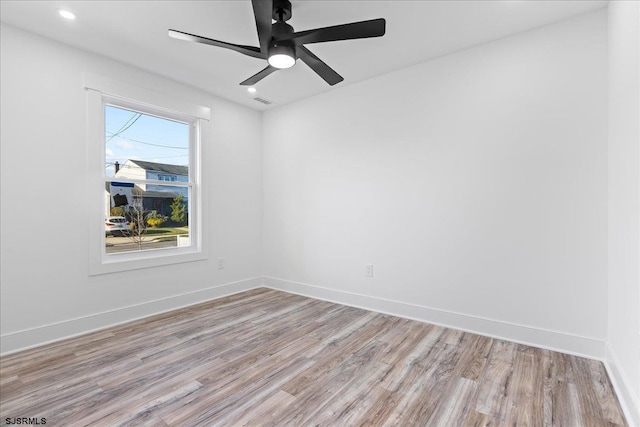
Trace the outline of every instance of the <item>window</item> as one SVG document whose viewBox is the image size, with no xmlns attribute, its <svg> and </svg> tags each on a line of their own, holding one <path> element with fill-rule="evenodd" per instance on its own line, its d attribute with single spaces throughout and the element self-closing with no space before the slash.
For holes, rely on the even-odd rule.
<svg viewBox="0 0 640 427">
<path fill-rule="evenodd" d="M 100 208 L 90 208 L 91 243 L 90 260 L 90 275 L 163 265 L 171 263 L 192 261 L 207 258 L 202 239 L 202 205 L 199 174 L 200 146 L 203 132 L 201 122 L 209 116 L 209 110 L 135 87 L 110 81 L 94 75 L 87 86 L 89 105 L 89 168 L 91 200 L 95 200 Z"/>
<path fill-rule="evenodd" d="M 161 182 L 162 181 L 174 182 L 177 181 L 177 176 L 173 175 L 158 174 L 158 178 Z"/>
<path fill-rule="evenodd" d="M 105 133 L 105 216 L 124 216 L 129 224 L 127 229 L 105 230 L 105 254 L 155 250 L 190 245 L 189 205 L 193 184 L 189 172 L 190 150 L 194 127 L 191 121 L 183 121 L 176 117 L 152 115 L 139 106 L 136 110 L 122 107 L 118 101 L 107 99 L 104 107 Z M 172 182 L 174 185 L 161 185 L 160 182 Z"/>
</svg>

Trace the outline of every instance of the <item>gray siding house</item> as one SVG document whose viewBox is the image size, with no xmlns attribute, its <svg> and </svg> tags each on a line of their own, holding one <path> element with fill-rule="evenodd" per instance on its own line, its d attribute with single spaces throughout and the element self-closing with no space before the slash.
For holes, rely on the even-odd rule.
<svg viewBox="0 0 640 427">
<path fill-rule="evenodd" d="M 114 175 L 114 179 L 123 178 L 153 180 L 166 182 L 168 184 L 137 184 L 133 187 L 131 192 L 134 200 L 142 200 L 142 209 L 149 211 L 157 211 L 158 214 L 169 216 L 171 215 L 171 204 L 174 198 L 181 195 L 186 203 L 188 199 L 188 189 L 185 187 L 178 187 L 171 185 L 175 183 L 184 183 L 188 182 L 188 167 L 184 166 L 129 159 L 122 165 L 116 164 L 116 170 Z"/>
</svg>

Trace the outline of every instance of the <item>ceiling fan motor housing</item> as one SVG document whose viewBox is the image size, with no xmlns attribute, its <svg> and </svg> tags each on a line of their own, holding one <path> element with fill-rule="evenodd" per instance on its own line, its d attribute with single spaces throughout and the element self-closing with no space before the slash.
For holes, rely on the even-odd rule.
<svg viewBox="0 0 640 427">
<path fill-rule="evenodd" d="M 276 41 L 275 37 L 284 34 L 294 33 L 294 30 L 292 26 L 283 21 L 279 21 L 272 24 L 272 34 L 273 38 L 269 47 L 269 56 L 280 54 L 286 55 L 291 57 L 297 59 L 296 51 L 294 42 L 290 40 L 284 40 Z"/>
</svg>

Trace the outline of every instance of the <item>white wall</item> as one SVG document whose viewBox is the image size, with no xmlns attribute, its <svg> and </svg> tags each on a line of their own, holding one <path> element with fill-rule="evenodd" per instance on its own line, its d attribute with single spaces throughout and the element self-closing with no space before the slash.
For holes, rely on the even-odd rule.
<svg viewBox="0 0 640 427">
<path fill-rule="evenodd" d="M 606 331 L 607 232 L 607 121 L 606 10 L 601 10 L 563 22 L 510 37 L 266 112 L 263 127 L 264 266 L 268 284 L 283 289 L 392 312 L 571 352 L 603 357 Z M 374 264 L 374 278 L 365 277 L 365 264 Z"/>
<path fill-rule="evenodd" d="M 259 285 L 263 274 L 274 287 L 596 357 L 602 356 L 605 338 L 610 369 L 627 410 L 638 405 L 639 388 L 640 172 L 638 85 L 638 3 L 615 1 L 609 5 L 609 130 L 607 135 L 607 17 L 604 10 L 488 44 L 280 108 L 261 114 L 142 71 L 2 25 L 0 54 L 2 203 L 1 317 L 2 353 Z M 169 93 L 212 108 L 211 139 L 203 148 L 204 188 L 208 188 L 210 261 L 88 277 L 85 169 L 86 103 L 82 82 L 86 71 Z M 374 264 L 375 277 L 364 278 L 364 264 Z M 226 269 L 217 270 L 214 259 L 226 256 Z"/>
<path fill-rule="evenodd" d="M 609 152 L 609 253 L 608 334 L 607 358 L 620 392 L 620 396 L 627 405 L 632 425 L 640 425 L 640 81 L 640 3 L 633 1 L 611 1 L 609 5 Z"/>
<path fill-rule="evenodd" d="M 1 35 L 1 164 L 2 184 L 1 229 L 1 326 L 3 353 L 49 340 L 187 304 L 258 285 L 261 272 L 261 117 L 259 113 L 137 69 L 3 25 Z M 92 73 L 155 90 L 211 108 L 210 139 L 203 144 L 203 184 L 210 207 L 207 215 L 209 260 L 93 277 L 88 276 L 88 236 L 86 172 L 86 98 L 83 82 L 83 73 Z M 226 269 L 216 269 L 216 257 L 226 257 Z"/>
</svg>

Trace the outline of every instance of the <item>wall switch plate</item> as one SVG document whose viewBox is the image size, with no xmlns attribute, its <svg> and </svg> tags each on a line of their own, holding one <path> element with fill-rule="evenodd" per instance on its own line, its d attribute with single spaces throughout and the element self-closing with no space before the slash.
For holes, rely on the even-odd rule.
<svg viewBox="0 0 640 427">
<path fill-rule="evenodd" d="M 225 258 L 223 257 L 219 257 L 217 261 L 218 263 L 218 269 L 224 269 L 225 267 Z"/>
<path fill-rule="evenodd" d="M 365 275 L 368 277 L 373 277 L 373 264 L 369 264 L 365 265 Z"/>
</svg>

